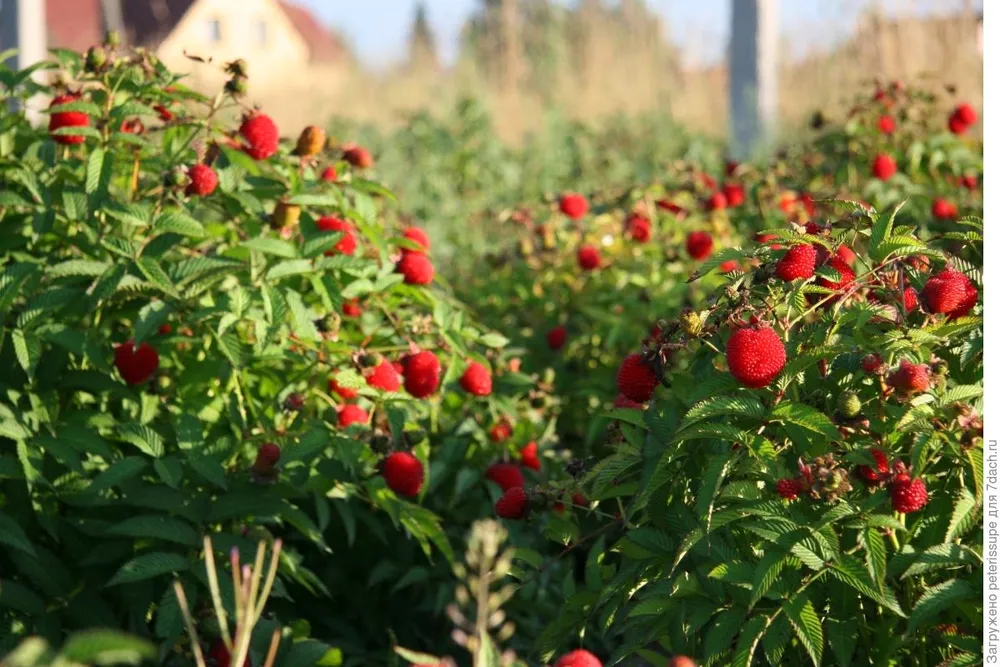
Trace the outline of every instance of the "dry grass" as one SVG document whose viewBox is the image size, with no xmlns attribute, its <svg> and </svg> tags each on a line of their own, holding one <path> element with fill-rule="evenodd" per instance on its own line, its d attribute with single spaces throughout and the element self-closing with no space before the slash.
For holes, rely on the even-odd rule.
<svg viewBox="0 0 1000 667">
<path fill-rule="evenodd" d="M 284 84 L 281 89 L 253 91 L 253 98 L 271 111 L 285 127 L 300 127 L 321 117 L 335 115 L 370 122 L 382 127 L 398 125 L 414 110 L 446 113 L 460 97 L 472 94 L 486 101 L 492 110 L 499 135 L 512 141 L 539 127 L 546 108 L 555 105 L 571 118 L 595 122 L 617 113 L 661 113 L 692 129 L 716 135 L 724 133 L 727 126 L 727 75 L 724 67 L 689 70 L 664 65 L 664 49 L 638 40 L 623 48 L 621 34 L 609 36 L 595 24 L 581 34 L 586 44 L 571 57 L 571 66 L 549 74 L 544 85 L 520 85 L 505 91 L 485 84 L 486 76 L 474 63 L 465 62 L 448 71 L 417 71 L 406 67 L 384 74 L 356 71 L 340 75 L 328 72 Z M 782 63 L 780 111 L 782 128 L 796 127 L 817 107 L 835 113 L 848 103 L 848 99 L 877 77 L 884 80 L 926 81 L 939 89 L 952 83 L 962 98 L 982 108 L 983 61 L 976 48 L 976 16 L 969 10 L 958 14 L 921 19 L 880 19 L 873 11 L 862 14 L 852 34 L 833 48 Z M 801 26 L 795 33 L 800 38 L 824 26 Z M 518 79 L 525 82 L 532 75 L 520 64 Z"/>
</svg>

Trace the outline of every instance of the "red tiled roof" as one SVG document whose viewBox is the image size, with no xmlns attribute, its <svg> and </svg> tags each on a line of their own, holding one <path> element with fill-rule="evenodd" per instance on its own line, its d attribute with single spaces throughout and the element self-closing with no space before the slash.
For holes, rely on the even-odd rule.
<svg viewBox="0 0 1000 667">
<path fill-rule="evenodd" d="M 322 62 L 331 62 L 343 59 L 345 55 L 345 50 L 340 42 L 331 31 L 321 25 L 310 11 L 292 3 L 280 1 L 279 4 L 310 49 L 311 60 Z"/>
<path fill-rule="evenodd" d="M 46 0 L 46 26 L 48 35 L 49 47 L 67 49 L 81 52 L 102 41 L 104 29 L 100 0 Z"/>
</svg>

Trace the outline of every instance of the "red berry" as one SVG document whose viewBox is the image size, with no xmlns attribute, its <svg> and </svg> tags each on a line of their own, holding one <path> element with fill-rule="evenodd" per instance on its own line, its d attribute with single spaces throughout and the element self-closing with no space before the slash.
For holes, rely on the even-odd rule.
<svg viewBox="0 0 1000 667">
<path fill-rule="evenodd" d="M 966 275 L 952 269 L 946 269 L 928 280 L 921 293 L 921 298 L 928 312 L 933 313 L 952 313 L 967 303 L 969 288 L 975 289 Z"/>
<path fill-rule="evenodd" d="M 489 396 L 492 392 L 492 377 L 489 370 L 483 365 L 477 362 L 470 362 L 460 379 L 460 386 L 467 392 L 475 396 Z"/>
<path fill-rule="evenodd" d="M 580 268 L 586 271 L 594 270 L 600 266 L 601 262 L 601 256 L 599 251 L 594 245 L 584 245 L 578 249 L 577 256 L 578 264 Z"/>
<path fill-rule="evenodd" d="M 977 175 L 973 174 L 968 174 L 961 177 L 961 182 L 964 187 L 969 190 L 974 190 L 978 187 L 979 179 Z"/>
<path fill-rule="evenodd" d="M 504 419 L 491 427 L 489 433 L 490 439 L 496 443 L 501 443 L 507 440 L 512 434 L 512 428 L 509 422 Z"/>
<path fill-rule="evenodd" d="M 394 452 L 383 461 L 382 473 L 390 489 L 402 496 L 414 497 L 420 492 L 424 478 L 424 471 L 423 466 L 419 459 L 410 452 Z"/>
<path fill-rule="evenodd" d="M 728 260 L 719 264 L 719 271 L 722 273 L 728 273 L 736 271 L 740 268 L 736 260 Z"/>
<path fill-rule="evenodd" d="M 256 160 L 265 160 L 277 153 L 279 141 L 279 131 L 273 120 L 265 114 L 257 113 L 245 117 L 239 131 L 246 143 L 245 152 Z"/>
<path fill-rule="evenodd" d="M 787 500 L 794 500 L 798 498 L 801 491 L 801 484 L 797 479 L 785 478 L 777 481 L 776 486 L 776 490 L 779 496 Z"/>
<path fill-rule="evenodd" d="M 897 168 L 895 160 L 891 156 L 884 154 L 880 154 L 875 157 L 872 166 L 872 175 L 876 178 L 883 181 L 888 181 L 896 172 Z"/>
<path fill-rule="evenodd" d="M 273 467 L 279 461 L 281 452 L 279 446 L 274 443 L 264 443 L 259 447 L 254 466 L 255 469 L 260 469 L 267 470 Z"/>
<path fill-rule="evenodd" d="M 738 162 L 734 161 L 727 161 L 725 171 L 727 177 L 733 176 L 740 166 Z"/>
<path fill-rule="evenodd" d="M 887 378 L 887 384 L 904 394 L 921 393 L 927 391 L 930 385 L 930 370 L 928 366 L 923 364 L 918 365 L 904 360 L 897 369 Z"/>
<path fill-rule="evenodd" d="M 578 492 L 574 492 L 571 497 L 572 504 L 575 506 L 585 507 L 589 504 L 586 498 L 582 493 Z"/>
<path fill-rule="evenodd" d="M 749 325 L 735 331 L 727 342 L 726 354 L 729 371 L 737 381 L 749 388 L 761 388 L 767 386 L 781 373 L 786 361 L 786 354 L 784 345 L 780 338 L 772 328 L 758 325 Z"/>
<path fill-rule="evenodd" d="M 697 667 L 697 664 L 690 658 L 686 656 L 675 656 L 668 662 L 667 667 Z"/>
<path fill-rule="evenodd" d="M 350 222 L 333 216 L 325 216 L 316 220 L 316 225 L 319 230 L 325 232 L 341 232 L 342 236 L 330 250 L 325 251 L 324 255 L 331 256 L 338 254 L 351 255 L 355 252 L 357 246 L 357 240 L 354 234 L 354 227 Z"/>
<path fill-rule="evenodd" d="M 807 194 L 801 194 L 798 198 L 798 202 L 802 205 L 806 212 L 810 216 L 814 216 L 816 211 L 815 203 L 811 196 Z"/>
<path fill-rule="evenodd" d="M 417 227 L 409 227 L 403 230 L 403 237 L 408 239 L 420 246 L 419 250 L 404 249 L 404 251 L 423 253 L 426 254 L 430 249 L 430 241 L 428 236 L 425 231 Z"/>
<path fill-rule="evenodd" d="M 203 197 L 212 194 L 218 186 L 218 177 L 216 173 L 210 166 L 202 164 L 196 164 L 191 167 L 188 172 L 190 182 L 185 192 L 190 196 L 199 196 Z"/>
<path fill-rule="evenodd" d="M 560 197 L 559 206 L 561 212 L 570 218 L 576 220 L 585 216 L 588 211 L 589 207 L 587 200 L 581 195 L 577 193 L 565 193 Z"/>
<path fill-rule="evenodd" d="M 521 519 L 527 514 L 528 506 L 528 498 L 527 494 L 523 488 L 518 486 L 507 489 L 502 496 L 498 499 L 495 505 L 495 511 L 498 516 L 505 519 Z"/>
<path fill-rule="evenodd" d="M 328 381 L 328 388 L 330 392 L 338 394 L 342 398 L 346 400 L 352 400 L 358 396 L 358 391 L 338 384 L 335 378 L 330 378 Z"/>
<path fill-rule="evenodd" d="M 367 384 L 372 387 L 383 391 L 394 392 L 398 390 L 400 386 L 400 379 L 398 371 L 391 362 L 383 359 L 380 363 L 368 370 L 366 377 Z"/>
<path fill-rule="evenodd" d="M 404 253 L 396 267 L 397 272 L 403 275 L 405 284 L 420 285 L 424 285 L 428 284 L 433 280 L 434 274 L 434 268 L 430 259 L 425 255 L 418 253 Z"/>
<path fill-rule="evenodd" d="M 433 394 L 439 388 L 441 367 L 439 360 L 433 353 L 425 350 L 409 356 L 405 359 L 403 375 L 405 388 L 408 393 L 416 398 L 425 398 Z"/>
<path fill-rule="evenodd" d="M 229 667 L 232 659 L 230 652 L 226 647 L 222 639 L 218 639 L 213 645 L 206 656 L 209 662 L 216 667 Z M 251 667 L 249 654 L 244 661 L 244 667 Z"/>
<path fill-rule="evenodd" d="M 541 469 L 541 464 L 538 455 L 538 446 L 536 442 L 532 441 L 519 450 L 521 464 L 525 467 L 538 471 Z"/>
<path fill-rule="evenodd" d="M 645 243 L 649 241 L 651 236 L 651 228 L 650 221 L 645 217 L 638 215 L 632 215 L 626 222 L 628 234 L 631 238 L 640 243 Z"/>
<path fill-rule="evenodd" d="M 709 233 L 701 231 L 696 231 L 689 234 L 686 241 L 686 249 L 690 257 L 696 261 L 700 261 L 705 259 L 711 255 L 713 244 L 713 239 Z"/>
<path fill-rule="evenodd" d="M 665 210 L 675 215 L 681 214 L 685 212 L 683 208 L 665 199 L 656 200 L 656 205 L 658 209 Z"/>
<path fill-rule="evenodd" d="M 361 316 L 362 310 L 358 298 L 346 300 L 342 305 L 341 312 L 345 317 L 354 318 Z"/>
<path fill-rule="evenodd" d="M 636 409 L 640 410 L 644 408 L 644 404 L 633 400 L 621 394 L 619 394 L 614 401 L 613 406 L 618 409 Z"/>
<path fill-rule="evenodd" d="M 374 161 L 370 152 L 365 148 L 353 145 L 345 147 L 343 154 L 343 159 L 352 166 L 359 169 L 367 169 L 373 166 Z"/>
<path fill-rule="evenodd" d="M 549 331 L 546 336 L 547 342 L 550 349 L 556 351 L 561 349 L 565 344 L 567 336 L 566 329 L 562 326 L 556 326 Z"/>
<path fill-rule="evenodd" d="M 325 182 L 336 182 L 338 175 L 336 170 L 334 166 L 329 166 L 324 169 L 321 175 L 321 180 Z"/>
<path fill-rule="evenodd" d="M 887 458 L 884 452 L 877 448 L 871 448 L 870 452 L 876 463 L 874 470 L 871 466 L 863 464 L 858 466 L 857 474 L 868 487 L 876 486 L 886 479 L 889 473 L 889 466 Z"/>
<path fill-rule="evenodd" d="M 142 122 L 139 118 L 134 118 L 123 121 L 120 130 L 122 133 L 138 135 L 144 133 L 145 128 Z"/>
<path fill-rule="evenodd" d="M 838 256 L 832 256 L 827 265 L 828 266 L 835 269 L 839 274 L 839 280 L 836 282 L 821 277 L 818 281 L 819 285 L 835 291 L 842 291 L 852 284 L 856 276 L 854 270 L 842 259 Z"/>
<path fill-rule="evenodd" d="M 978 115 L 975 108 L 971 105 L 967 103 L 961 103 L 954 109 L 953 113 L 955 117 L 967 126 L 974 125 L 978 119 Z"/>
<path fill-rule="evenodd" d="M 169 122 L 174 119 L 174 115 L 169 109 L 162 105 L 154 105 L 153 108 L 157 113 L 161 121 L 165 122 Z"/>
<path fill-rule="evenodd" d="M 602 667 L 602 663 L 595 655 L 588 651 L 583 649 L 577 649 L 561 656 L 556 662 L 553 667 Z"/>
<path fill-rule="evenodd" d="M 703 206 L 706 211 L 714 211 L 726 209 L 728 203 L 726 195 L 722 192 L 715 192 L 706 199 Z"/>
<path fill-rule="evenodd" d="M 919 296 L 916 290 L 912 287 L 908 287 L 904 290 L 903 299 L 904 312 L 908 313 L 917 308 L 919 301 Z"/>
<path fill-rule="evenodd" d="M 872 374 L 876 373 L 881 368 L 883 361 L 879 354 L 869 354 L 864 357 L 861 362 L 861 366 L 867 373 Z"/>
<path fill-rule="evenodd" d="M 646 363 L 641 355 L 633 352 L 624 358 L 617 374 L 617 385 L 621 394 L 627 398 L 644 404 L 651 399 L 659 382 L 654 372 Z"/>
<path fill-rule="evenodd" d="M 894 132 L 896 125 L 895 119 L 889 115 L 883 115 L 878 120 L 878 128 L 883 134 L 890 135 Z"/>
<path fill-rule="evenodd" d="M 120 345 L 115 349 L 114 362 L 119 373 L 128 385 L 136 385 L 144 383 L 155 374 L 159 366 L 159 359 L 158 352 L 149 343 L 143 342 L 136 349 L 134 342 L 130 340 Z"/>
<path fill-rule="evenodd" d="M 170 323 L 165 323 L 159 327 L 158 332 L 161 335 L 169 335 L 172 331 L 172 327 Z"/>
<path fill-rule="evenodd" d="M 50 116 L 49 129 L 50 133 L 65 127 L 88 127 L 90 122 L 89 116 L 85 113 L 77 111 L 54 112 Z M 82 144 L 85 140 L 84 135 L 51 135 L 52 139 L 57 143 L 64 145 L 73 145 Z M 50 104 L 51 108 L 79 101 L 82 97 L 78 94 L 64 94 L 54 98 Z"/>
<path fill-rule="evenodd" d="M 958 207 L 953 203 L 943 198 L 934 198 L 931 209 L 932 215 L 939 220 L 955 220 L 958 216 Z"/>
<path fill-rule="evenodd" d="M 345 428 L 353 424 L 367 424 L 369 416 L 366 410 L 354 404 L 348 404 L 340 408 L 338 415 L 338 424 L 341 428 Z"/>
<path fill-rule="evenodd" d="M 698 177 L 702 184 L 706 189 L 713 190 L 717 189 L 717 181 L 708 174 L 704 173 L 699 173 Z"/>
<path fill-rule="evenodd" d="M 505 492 L 510 489 L 524 486 L 524 478 L 520 468 L 516 465 L 509 463 L 494 463 L 487 468 L 486 475 L 487 479 L 495 483 Z"/>
<path fill-rule="evenodd" d="M 949 319 L 955 319 L 966 316 L 975 306 L 978 301 L 978 291 L 969 279 L 965 285 L 965 292 L 963 298 L 955 309 L 949 313 Z"/>
<path fill-rule="evenodd" d="M 928 500 L 928 493 L 923 479 L 911 479 L 906 475 L 900 475 L 890 484 L 890 490 L 892 505 L 895 511 L 905 514 L 914 512 L 923 508 Z"/>
<path fill-rule="evenodd" d="M 969 125 L 963 122 L 957 114 L 953 113 L 949 116 L 948 123 L 949 130 L 954 134 L 959 136 L 964 134 L 969 129 Z"/>
<path fill-rule="evenodd" d="M 737 207 L 743 204 L 746 198 L 745 191 L 743 185 L 736 183 L 724 184 L 722 191 L 727 203 L 728 207 Z"/>
<path fill-rule="evenodd" d="M 797 279 L 804 279 L 814 276 L 817 253 L 815 247 L 809 244 L 798 244 L 791 247 L 776 264 L 775 273 L 779 278 L 787 282 Z"/>
</svg>

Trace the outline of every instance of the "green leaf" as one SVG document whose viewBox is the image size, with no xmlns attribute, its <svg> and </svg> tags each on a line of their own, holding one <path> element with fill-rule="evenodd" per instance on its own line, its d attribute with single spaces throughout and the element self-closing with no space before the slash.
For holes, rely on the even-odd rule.
<svg viewBox="0 0 1000 667">
<path fill-rule="evenodd" d="M 36 369 L 41 357 L 41 343 L 37 336 L 32 332 L 27 332 L 21 329 L 16 329 L 11 332 L 11 337 L 18 362 L 30 379 L 33 378 Z"/>
<path fill-rule="evenodd" d="M 0 511 L 0 543 L 27 553 L 28 555 L 35 556 L 35 550 L 29 539 L 22 528 L 13 518 Z"/>
<path fill-rule="evenodd" d="M 415 665 L 423 664 L 430 665 L 435 665 L 441 663 L 441 658 L 427 654 L 409 650 L 396 645 L 394 652 L 405 660 Z"/>
<path fill-rule="evenodd" d="M 874 582 L 881 591 L 885 579 L 887 555 L 884 538 L 881 531 L 872 527 L 867 527 L 860 535 L 861 540 L 868 557 L 866 563 L 869 572 Z"/>
<path fill-rule="evenodd" d="M 762 637 L 767 628 L 767 619 L 763 616 L 755 616 L 748 621 L 742 631 L 731 662 L 731 667 L 751 667 L 753 664 L 753 658 Z"/>
<path fill-rule="evenodd" d="M 106 262 L 102 262 L 87 260 L 69 260 L 53 265 L 46 269 L 46 273 L 52 277 L 85 276 L 96 277 L 101 275 L 112 266 Z"/>
<path fill-rule="evenodd" d="M 136 264 L 142 274 L 148 281 L 168 294 L 173 296 L 177 296 L 176 291 L 168 275 L 157 260 L 151 257 L 141 257 L 136 260 Z"/>
<path fill-rule="evenodd" d="M 147 426 L 134 423 L 119 424 L 118 434 L 120 438 L 126 442 L 132 444 L 146 454 L 152 457 L 161 457 L 164 453 L 164 446 L 162 437 L 155 431 Z"/>
<path fill-rule="evenodd" d="M 926 589 L 912 609 L 906 633 L 911 634 L 926 623 L 931 620 L 939 613 L 962 601 L 975 598 L 976 594 L 971 585 L 967 581 L 960 579 L 953 579 Z"/>
<path fill-rule="evenodd" d="M 296 246 L 289 242 L 274 238 L 262 237 L 242 242 L 241 247 L 271 255 L 286 258 L 294 258 L 298 256 Z"/>
<path fill-rule="evenodd" d="M 767 416 L 767 410 L 756 396 L 718 396 L 707 399 L 696 404 L 688 411 L 683 420 L 680 428 L 684 428 L 696 422 L 713 417 L 728 415 L 737 415 L 759 420 L 764 420 Z"/>
<path fill-rule="evenodd" d="M 85 190 L 87 194 L 93 194 L 97 192 L 101 183 L 101 176 L 104 169 L 104 164 L 106 153 L 104 147 L 96 147 L 90 154 L 87 161 Z"/>
<path fill-rule="evenodd" d="M 811 602 L 804 591 L 782 604 L 782 609 L 787 617 L 813 663 L 817 667 L 821 667 L 824 644 L 822 624 Z"/>
<path fill-rule="evenodd" d="M 145 661 L 154 659 L 157 654 L 156 647 L 146 640 L 113 630 L 96 629 L 82 631 L 70 636 L 60 652 L 62 658 L 77 664 L 88 665 L 114 665 L 127 664 L 138 665 Z"/>
<path fill-rule="evenodd" d="M 171 307 L 165 302 L 161 300 L 152 300 L 139 311 L 139 316 L 137 321 L 133 340 L 136 346 L 145 341 L 165 323 L 172 311 Z"/>
<path fill-rule="evenodd" d="M 185 521 L 165 515 L 141 515 L 126 519 L 108 528 L 105 535 L 123 536 L 164 540 L 188 546 L 196 547 L 201 542 L 198 533 Z"/>
<path fill-rule="evenodd" d="M 974 496 L 967 489 L 963 487 L 954 508 L 944 540 L 945 544 L 962 535 L 977 524 L 981 506 Z"/>
<path fill-rule="evenodd" d="M 829 418 L 817 409 L 807 405 L 791 402 L 781 402 L 771 412 L 770 419 L 785 423 L 790 423 L 826 437 L 834 441 L 841 439 L 840 432 Z"/>
<path fill-rule="evenodd" d="M 180 209 L 174 210 L 166 211 L 158 216 L 153 223 L 152 228 L 154 232 L 163 233 L 173 233 L 191 237 L 200 238 L 205 236 L 205 229 L 201 223 Z"/>
<path fill-rule="evenodd" d="M 315 269 L 311 260 L 305 259 L 293 259 L 280 262 L 269 269 L 266 276 L 270 280 L 276 280 L 295 275 L 300 275 L 314 272 Z"/>
<path fill-rule="evenodd" d="M 292 329 L 294 334 L 302 340 L 317 341 L 322 339 L 314 323 L 316 315 L 309 310 L 305 305 L 300 294 L 296 290 L 289 289 L 285 291 L 286 301 L 291 311 L 292 317 Z"/>
<path fill-rule="evenodd" d="M 913 576 L 924 574 L 928 572 L 949 568 L 956 568 L 976 565 L 978 557 L 965 546 L 951 543 L 936 545 L 916 554 L 900 554 L 900 558 L 904 558 L 909 565 L 900 577 L 904 579 Z"/>
<path fill-rule="evenodd" d="M 502 348 L 506 346 L 510 343 L 509 339 L 498 333 L 489 333 L 480 337 L 480 342 L 488 347 L 495 348 Z"/>
<path fill-rule="evenodd" d="M 139 582 L 159 576 L 180 571 L 185 571 L 190 567 L 187 559 L 179 554 L 164 552 L 151 552 L 139 556 L 130 560 L 123 565 L 107 584 L 109 586 Z"/>
</svg>

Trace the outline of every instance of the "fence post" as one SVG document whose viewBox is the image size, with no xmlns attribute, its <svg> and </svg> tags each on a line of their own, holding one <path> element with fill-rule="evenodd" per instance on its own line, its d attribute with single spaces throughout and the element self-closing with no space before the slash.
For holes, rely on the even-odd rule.
<svg viewBox="0 0 1000 667">
<path fill-rule="evenodd" d="M 729 52 L 730 152 L 733 159 L 742 160 L 747 158 L 756 146 L 770 138 L 776 123 L 778 111 L 779 43 L 780 20 L 779 0 L 731 0 L 731 28 Z"/>
<path fill-rule="evenodd" d="M 13 70 L 20 70 L 45 59 L 47 55 L 47 38 L 44 0 L 2 0 L 0 7 L 0 49 L 17 48 L 17 53 L 8 59 L 7 63 Z M 25 115 L 32 124 L 37 125 L 43 120 L 40 108 L 41 100 L 36 97 L 27 101 Z"/>
</svg>

